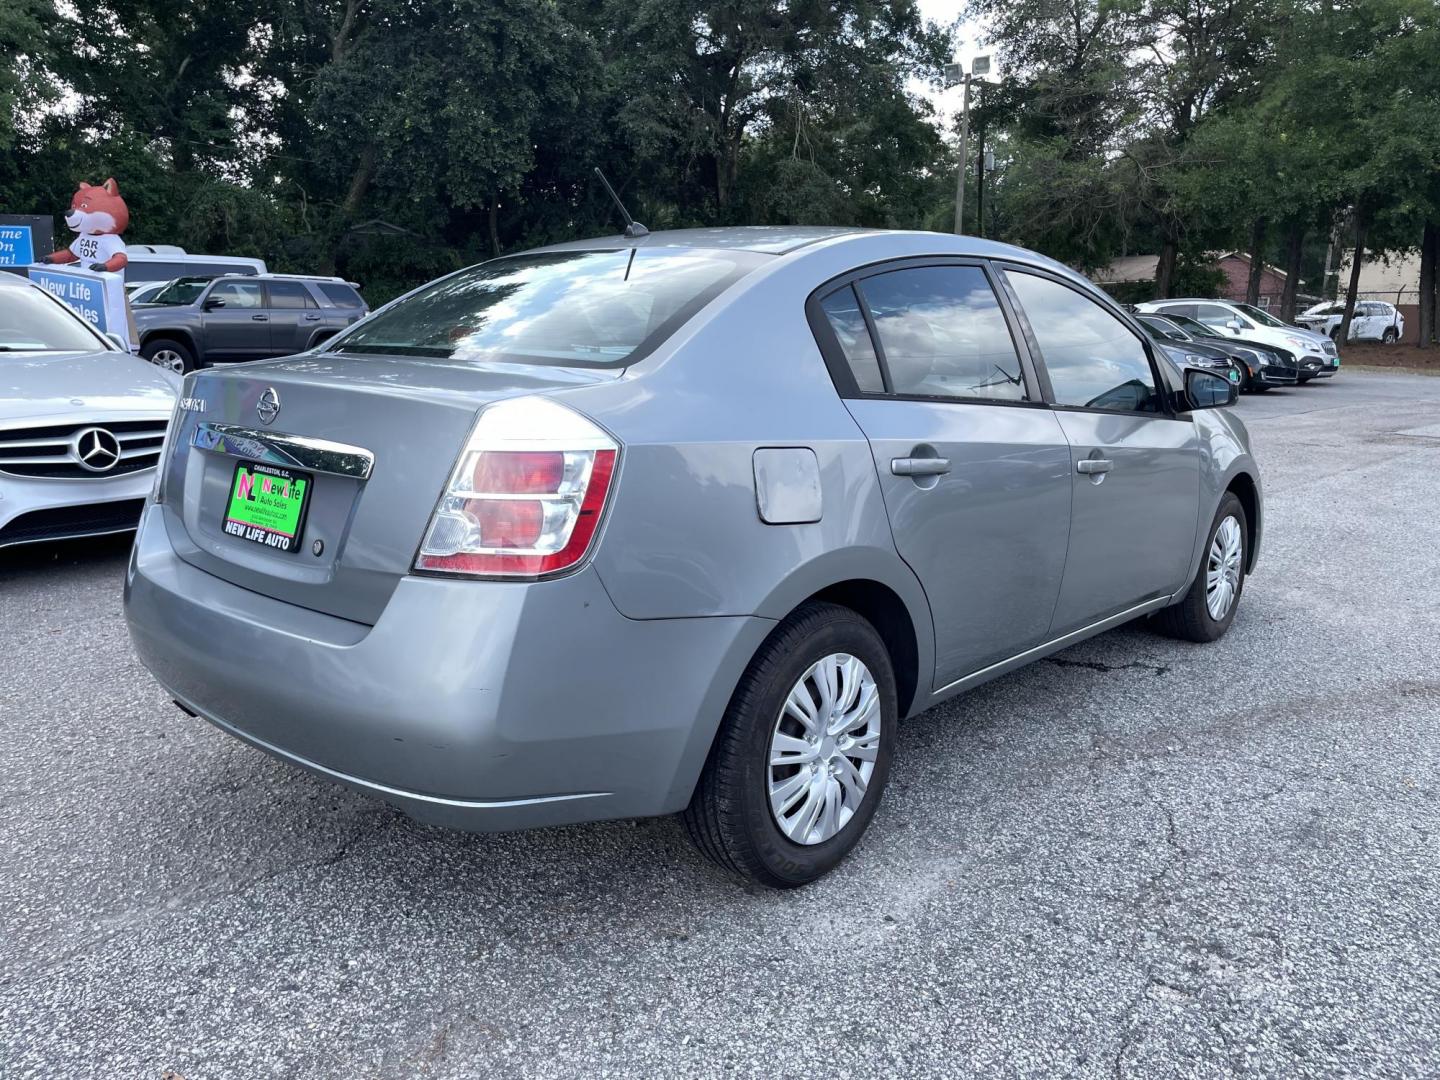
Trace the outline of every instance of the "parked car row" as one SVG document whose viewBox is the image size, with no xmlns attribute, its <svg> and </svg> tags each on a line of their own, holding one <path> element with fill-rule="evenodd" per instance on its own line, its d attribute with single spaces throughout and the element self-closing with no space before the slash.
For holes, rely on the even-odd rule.
<svg viewBox="0 0 1440 1080">
<path fill-rule="evenodd" d="M 1290 370 L 1295 373 L 1295 381 L 1302 384 L 1316 378 L 1330 378 L 1338 371 L 1340 359 L 1336 342 L 1323 334 L 1286 324 L 1260 308 L 1238 302 L 1199 298 L 1175 298 L 1136 304 L 1136 312 L 1185 319 L 1199 324 L 1218 336 L 1250 349 L 1263 349 L 1279 359 L 1276 372 Z M 1256 379 L 1252 370 L 1248 387 L 1257 390 L 1289 381 L 1279 373 L 1270 379 L 1265 379 L 1262 365 L 1260 377 Z"/>
</svg>

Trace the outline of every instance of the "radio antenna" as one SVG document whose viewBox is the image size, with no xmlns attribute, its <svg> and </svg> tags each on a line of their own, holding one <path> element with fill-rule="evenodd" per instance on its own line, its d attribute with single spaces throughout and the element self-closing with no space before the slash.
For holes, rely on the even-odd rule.
<svg viewBox="0 0 1440 1080">
<path fill-rule="evenodd" d="M 626 223 L 625 228 L 622 235 L 628 238 L 639 238 L 649 235 L 649 230 L 642 224 L 634 221 L 610 183 L 599 167 L 595 167 L 593 171 L 620 212 Z"/>
</svg>

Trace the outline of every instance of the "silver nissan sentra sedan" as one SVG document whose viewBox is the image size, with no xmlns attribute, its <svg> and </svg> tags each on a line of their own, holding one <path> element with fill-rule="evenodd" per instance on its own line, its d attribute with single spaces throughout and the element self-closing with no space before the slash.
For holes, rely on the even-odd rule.
<svg viewBox="0 0 1440 1080">
<path fill-rule="evenodd" d="M 1260 543 L 1260 479 L 1226 378 L 1163 361 L 1134 320 L 1063 265 L 1014 247 L 953 235 L 812 228 L 738 228 L 666 232 L 564 244 L 490 261 L 423 286 L 307 354 L 188 376 L 159 486 L 146 509 L 127 574 L 126 610 L 138 654 L 183 709 L 278 757 L 388 801 L 427 821 L 485 831 L 680 812 L 698 847 L 729 870 L 769 886 L 798 886 L 829 871 L 863 835 L 882 797 L 900 719 L 1065 646 L 1142 616 L 1183 639 L 1211 642 L 1229 629 Z"/>
</svg>

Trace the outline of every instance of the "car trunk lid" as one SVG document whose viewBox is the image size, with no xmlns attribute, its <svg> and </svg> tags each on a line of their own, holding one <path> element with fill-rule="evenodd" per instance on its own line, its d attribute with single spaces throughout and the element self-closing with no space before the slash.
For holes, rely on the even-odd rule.
<svg viewBox="0 0 1440 1080">
<path fill-rule="evenodd" d="M 620 372 L 512 364 L 479 365 L 413 357 L 321 354 L 200 372 L 186 391 L 163 484 L 167 526 L 180 558 L 241 587 L 305 607 L 366 624 L 376 622 L 398 580 L 408 573 L 438 497 L 481 407 L 502 398 L 569 388 L 616 378 Z M 248 499 L 265 484 L 306 486 L 303 514 L 292 540 L 274 540 L 290 522 L 267 534 L 270 544 L 245 538 L 255 531 L 234 524 L 237 468 L 244 463 L 246 476 L 239 481 Z"/>
</svg>

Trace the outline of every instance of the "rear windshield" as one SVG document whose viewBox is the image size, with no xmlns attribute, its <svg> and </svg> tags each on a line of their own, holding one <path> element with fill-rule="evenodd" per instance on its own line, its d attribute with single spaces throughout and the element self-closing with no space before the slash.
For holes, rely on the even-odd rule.
<svg viewBox="0 0 1440 1080">
<path fill-rule="evenodd" d="M 498 361 L 592 367 L 631 364 L 655 348 L 722 290 L 769 257 L 741 251 L 680 248 L 545 252 L 493 260 L 439 280 L 359 323 L 329 346 L 333 351 L 430 356 L 477 362 Z"/>
<path fill-rule="evenodd" d="M 333 304 L 339 307 L 352 308 L 361 308 L 365 305 L 358 293 L 348 285 L 328 283 L 316 283 L 322 294 Z"/>
</svg>

